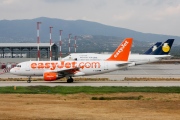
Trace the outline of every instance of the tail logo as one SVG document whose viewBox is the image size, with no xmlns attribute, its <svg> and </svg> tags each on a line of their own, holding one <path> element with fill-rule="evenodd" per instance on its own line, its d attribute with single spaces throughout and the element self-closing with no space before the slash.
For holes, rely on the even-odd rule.
<svg viewBox="0 0 180 120">
<path fill-rule="evenodd" d="M 170 47 L 169 47 L 168 43 L 164 43 L 164 45 L 162 47 L 163 52 L 169 52 L 170 51 Z"/>
<path fill-rule="evenodd" d="M 155 51 L 157 48 L 156 44 L 154 47 L 153 45 L 152 51 Z"/>
<path fill-rule="evenodd" d="M 114 54 L 114 58 L 118 58 L 117 57 L 121 52 L 123 52 L 124 48 L 126 47 L 129 42 L 127 41 L 125 41 L 121 46 L 118 51 Z"/>
</svg>

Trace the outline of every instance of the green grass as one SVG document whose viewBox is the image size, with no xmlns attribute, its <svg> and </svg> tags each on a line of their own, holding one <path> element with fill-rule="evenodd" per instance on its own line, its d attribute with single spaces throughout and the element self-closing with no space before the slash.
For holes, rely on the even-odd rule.
<svg viewBox="0 0 180 120">
<path fill-rule="evenodd" d="M 96 87 L 84 86 L 76 87 L 78 86 L 73 87 L 59 86 L 54 87 L 42 86 L 38 86 L 20 87 L 16 86 L 16 90 L 14 90 L 14 86 L 10 86 L 12 87 L 0 87 L 0 93 L 12 93 L 29 94 L 73 94 L 80 93 L 95 94 L 108 93 L 112 93 L 135 92 L 143 92 L 160 93 L 180 93 L 180 87 L 110 87 L 106 86 L 102 87 Z"/>
</svg>

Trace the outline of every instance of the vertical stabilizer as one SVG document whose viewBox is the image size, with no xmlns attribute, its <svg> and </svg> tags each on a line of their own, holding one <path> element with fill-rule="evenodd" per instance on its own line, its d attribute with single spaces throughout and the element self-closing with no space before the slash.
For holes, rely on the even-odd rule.
<svg viewBox="0 0 180 120">
<path fill-rule="evenodd" d="M 130 52 L 133 40 L 133 38 L 127 38 L 123 40 L 123 41 L 113 53 L 107 60 L 110 61 L 128 61 L 128 59 Z"/>
<path fill-rule="evenodd" d="M 151 53 L 151 55 L 168 55 L 171 49 L 172 45 L 174 41 L 174 39 L 168 39 L 168 40 L 161 44 L 156 50 Z"/>
<path fill-rule="evenodd" d="M 145 52 L 142 54 L 148 54 L 146 55 L 150 54 L 158 48 L 162 43 L 163 42 L 158 42 L 155 44 Z"/>
</svg>

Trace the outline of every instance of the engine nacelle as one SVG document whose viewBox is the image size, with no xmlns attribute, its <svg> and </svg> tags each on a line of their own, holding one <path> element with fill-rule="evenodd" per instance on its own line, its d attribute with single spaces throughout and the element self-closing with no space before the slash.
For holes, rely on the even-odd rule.
<svg viewBox="0 0 180 120">
<path fill-rule="evenodd" d="M 45 81 L 54 81 L 58 79 L 59 79 L 64 77 L 58 75 L 58 73 L 54 72 L 45 72 L 43 75 Z"/>
</svg>

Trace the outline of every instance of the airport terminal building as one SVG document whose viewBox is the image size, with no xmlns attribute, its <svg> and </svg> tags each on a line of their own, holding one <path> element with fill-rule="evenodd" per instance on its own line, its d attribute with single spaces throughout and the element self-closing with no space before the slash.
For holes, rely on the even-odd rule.
<svg viewBox="0 0 180 120">
<path fill-rule="evenodd" d="M 25 61 L 33 60 L 37 60 L 38 59 L 38 55 L 37 48 L 38 44 L 36 43 L 1 43 L 0 46 L 0 61 L 1 65 L 3 62 L 4 64 L 11 63 L 17 63 Z M 50 43 L 39 43 L 40 56 L 40 60 L 49 60 L 50 54 Z M 55 43 L 51 43 L 52 56 L 52 60 L 58 60 L 58 47 Z"/>
</svg>

